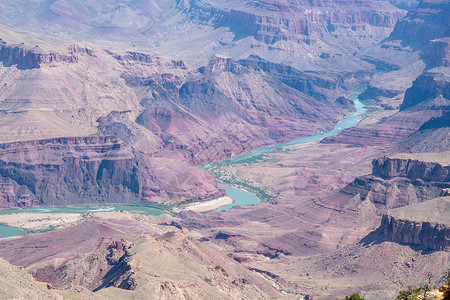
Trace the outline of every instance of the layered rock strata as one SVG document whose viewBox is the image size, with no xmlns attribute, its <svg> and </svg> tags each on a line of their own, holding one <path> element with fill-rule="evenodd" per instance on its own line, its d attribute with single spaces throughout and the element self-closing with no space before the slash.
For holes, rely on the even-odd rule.
<svg viewBox="0 0 450 300">
<path fill-rule="evenodd" d="M 37 203 L 51 205 L 85 202 L 102 202 L 106 201 L 119 202 L 126 202 L 135 201 L 139 198 L 140 186 L 136 161 L 130 148 L 115 137 L 86 137 L 82 138 L 62 138 L 6 144 L 1 144 L 0 175 L 13 184 L 13 194 L 3 201 L 0 207 L 5 208 L 12 206 L 26 206 Z M 21 198 L 29 198 L 33 200 L 26 203 L 20 202 Z"/>
<path fill-rule="evenodd" d="M 368 200 L 374 203 L 380 213 L 386 212 L 386 209 L 394 208 L 419 202 L 438 197 L 445 194 L 446 189 L 450 187 L 449 160 L 450 155 L 446 151 L 442 154 L 428 154 L 429 159 L 425 162 L 427 154 L 419 155 L 414 160 L 414 155 L 410 156 L 406 155 L 398 157 L 384 157 L 376 159 L 372 162 L 373 166 L 372 174 L 356 178 L 353 182 L 340 191 L 353 196 L 359 195 L 362 200 Z"/>
<path fill-rule="evenodd" d="M 377 27 L 391 27 L 405 14 L 386 1 L 374 7 L 370 2 L 361 3 L 356 1 L 344 1 L 339 3 L 341 10 L 333 10 L 337 5 L 328 1 L 296 1 L 288 3 L 281 1 L 270 2 L 264 1 L 255 1 L 252 6 L 246 6 L 240 1 L 235 1 L 232 10 L 217 1 L 203 1 L 198 0 L 190 2 L 189 13 L 192 18 L 199 21 L 212 23 L 216 26 L 225 26 L 232 29 L 237 38 L 252 36 L 256 39 L 270 44 L 282 40 L 311 43 L 310 36 L 314 33 L 333 32 L 341 28 L 351 29 L 355 31 L 369 25 Z M 276 13 L 268 14 L 269 10 Z"/>
</svg>

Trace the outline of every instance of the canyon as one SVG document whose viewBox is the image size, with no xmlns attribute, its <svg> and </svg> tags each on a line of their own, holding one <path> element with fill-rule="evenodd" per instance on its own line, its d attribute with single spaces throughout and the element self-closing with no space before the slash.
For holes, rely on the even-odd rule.
<svg viewBox="0 0 450 300">
<path fill-rule="evenodd" d="M 449 2 L 445 0 L 339 1 L 228 0 L 98 1 L 9 1 L 0 3 L 0 221 L 24 229 L 25 236 L 0 239 L 1 294 L 10 297 L 34 299 L 97 299 L 124 298 L 180 299 L 203 298 L 238 299 L 340 299 L 357 292 L 367 299 L 394 299 L 399 290 L 431 280 L 436 283 L 450 264 L 448 206 L 450 186 Z M 188 209 L 226 195 L 219 182 L 256 194 L 260 201 L 257 205 L 236 205 L 227 210 L 206 209 L 200 213 Z M 38 211 L 57 207 L 72 209 L 95 208 L 69 217 L 45 216 Z M 357 125 L 329 131 L 355 111 L 361 100 L 365 111 L 355 116 Z M 164 214 L 156 216 L 144 211 L 142 207 L 158 208 Z M 134 206 L 135 210 L 120 209 L 119 204 Z M 117 211 L 104 210 L 117 205 Z"/>
</svg>

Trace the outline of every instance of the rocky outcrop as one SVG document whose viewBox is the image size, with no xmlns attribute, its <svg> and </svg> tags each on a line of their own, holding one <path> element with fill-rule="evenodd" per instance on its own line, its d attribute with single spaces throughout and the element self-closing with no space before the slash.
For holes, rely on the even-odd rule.
<svg viewBox="0 0 450 300">
<path fill-rule="evenodd" d="M 432 129 L 446 128 L 450 128 L 450 108 L 449 106 L 448 110 L 443 111 L 442 115 L 439 117 L 435 117 L 424 123 L 419 129 L 421 132 Z M 441 138 L 441 142 L 443 141 Z M 423 152 L 425 151 L 420 151 Z"/>
<path fill-rule="evenodd" d="M 383 216 L 381 223 L 380 229 L 388 240 L 400 243 L 419 245 L 427 247 L 436 250 L 441 250 L 450 251 L 450 197 L 444 198 L 439 198 L 427 201 L 423 203 L 412 205 L 406 207 L 393 210 Z"/>
<path fill-rule="evenodd" d="M 450 37 L 442 38 L 441 39 L 431 40 L 428 44 L 422 56 L 425 61 L 427 62 L 427 66 L 431 68 L 441 66 L 446 67 L 450 67 Z"/>
<path fill-rule="evenodd" d="M 448 16 L 450 13 L 450 3 L 446 0 L 423 0 L 417 7 L 408 12 L 405 18 L 396 23 L 395 27 L 390 37 L 391 40 L 394 39 L 402 40 L 404 43 L 412 45 L 416 47 L 423 48 L 431 40 L 438 38 L 445 37 L 448 33 L 449 20 Z"/>
<path fill-rule="evenodd" d="M 78 61 L 78 55 L 76 54 L 82 53 L 93 56 L 94 55 L 92 50 L 88 48 L 83 48 L 76 45 L 73 45 L 68 48 L 68 53 L 51 52 L 47 52 L 41 49 L 37 45 L 33 48 L 23 43 L 18 45 L 5 43 L 0 38 L 0 61 L 6 66 L 16 65 L 20 69 L 26 69 L 39 68 L 42 64 L 46 64 L 62 62 L 69 63 L 74 63 Z"/>
<path fill-rule="evenodd" d="M 379 97 L 392 98 L 396 96 L 402 92 L 398 90 L 396 90 L 388 89 L 374 86 L 370 86 L 358 97 L 362 100 L 373 100 L 378 98 Z"/>
<path fill-rule="evenodd" d="M 162 59 L 153 55 L 147 53 L 131 51 L 128 51 L 124 54 L 118 54 L 110 51 L 106 51 L 112 56 L 119 61 L 133 61 L 138 62 L 147 63 L 160 66 L 165 65 L 170 68 L 174 68 L 187 69 L 185 63 L 181 60 L 172 60 Z"/>
<path fill-rule="evenodd" d="M 372 162 L 373 168 L 372 174 L 386 179 L 392 179 L 396 177 L 404 177 L 413 180 L 419 179 L 426 182 L 450 182 L 450 165 L 442 165 L 436 162 L 429 162 L 410 159 L 391 158 L 387 157 L 383 157 L 376 159 Z"/>
<path fill-rule="evenodd" d="M 410 158 L 380 157 L 372 162 L 373 166 L 372 174 L 356 178 L 354 181 L 341 190 L 341 193 L 358 197 L 362 200 L 368 200 L 376 205 L 378 215 L 384 214 L 388 209 L 399 207 L 432 199 L 443 195 L 446 189 L 450 187 L 450 167 L 447 162 L 436 162 L 431 159 L 427 161 Z M 430 153 L 430 157 L 434 156 Z"/>
<path fill-rule="evenodd" d="M 346 96 L 343 96 L 338 98 L 333 102 L 339 106 L 345 109 L 354 109 L 354 101 L 350 99 L 350 98 Z"/>
<path fill-rule="evenodd" d="M 128 269 L 123 263 L 127 256 L 127 249 L 130 245 L 124 240 L 113 241 L 106 249 L 99 250 L 85 254 L 81 254 L 69 260 L 65 259 L 56 259 L 42 263 L 34 264 L 26 269 L 37 281 L 48 282 L 52 284 L 54 288 L 63 290 L 78 286 L 82 286 L 90 290 L 94 290 L 101 285 L 102 280 L 109 272 L 114 273 L 118 272 L 122 268 Z"/>
<path fill-rule="evenodd" d="M 248 74 L 249 70 L 244 68 L 232 58 L 221 56 L 216 54 L 209 62 L 206 66 L 203 66 L 198 69 L 199 72 L 203 74 L 210 74 L 224 72 L 230 72 L 234 74 L 239 74 L 243 72 Z"/>
<path fill-rule="evenodd" d="M 407 90 L 402 104 L 399 110 L 405 110 L 413 106 L 417 105 L 421 103 L 429 102 L 435 100 L 434 103 L 430 103 L 431 108 L 438 109 L 442 109 L 442 106 L 448 106 L 450 103 L 450 81 L 448 79 L 446 74 L 433 73 L 429 72 L 425 72 L 414 81 L 412 87 Z"/>
</svg>

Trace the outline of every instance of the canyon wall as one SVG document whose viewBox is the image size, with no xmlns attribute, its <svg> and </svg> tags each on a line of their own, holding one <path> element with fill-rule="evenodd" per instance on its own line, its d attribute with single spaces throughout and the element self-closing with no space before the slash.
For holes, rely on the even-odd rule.
<svg viewBox="0 0 450 300">
<path fill-rule="evenodd" d="M 384 1 L 377 2 L 376 7 L 371 3 L 360 2 L 348 0 L 339 2 L 340 9 L 336 9 L 336 3 L 328 1 L 295 1 L 289 4 L 282 1 L 269 2 L 263 1 L 255 1 L 251 8 L 240 3 L 230 9 L 215 1 L 203 1 L 198 0 L 190 2 L 189 15 L 194 20 L 219 27 L 229 27 L 238 39 L 251 36 L 258 40 L 269 44 L 284 40 L 289 41 L 311 43 L 310 36 L 315 33 L 332 32 L 340 28 L 355 30 L 364 29 L 367 25 L 378 27 L 392 27 L 404 14 L 388 2 Z M 268 14 L 269 9 L 272 13 Z"/>
<path fill-rule="evenodd" d="M 401 40 L 406 44 L 410 44 L 415 47 L 422 48 L 428 43 L 428 41 L 448 35 L 448 32 L 450 8 L 448 1 L 424 0 L 416 7 L 409 11 L 405 18 L 396 23 L 390 38 L 392 40 L 396 39 Z"/>
<path fill-rule="evenodd" d="M 431 103 L 433 109 L 442 109 L 442 106 L 447 107 L 450 103 L 450 81 L 445 73 L 444 74 L 425 72 L 414 81 L 412 86 L 406 91 L 404 99 L 400 109 L 404 110 L 421 103 L 429 102 L 434 100 L 434 103 Z"/>
<path fill-rule="evenodd" d="M 212 176 L 183 162 L 149 156 L 134 151 L 131 146 L 116 137 L 88 136 L 90 137 L 59 138 L 21 142 L 0 145 L 0 209 L 44 205 L 59 205 L 106 202 L 113 203 L 124 203 L 145 201 L 154 202 L 187 202 L 213 199 L 224 195 L 224 190 L 218 187 Z"/>
<path fill-rule="evenodd" d="M 19 206 L 28 206 L 39 203 L 45 205 L 59 205 L 92 202 L 135 202 L 139 198 L 141 186 L 139 179 L 136 160 L 130 148 L 115 137 L 84 137 L 82 138 L 59 138 L 46 140 L 22 142 L 0 145 L 0 171 L 3 181 L 10 183 L 10 189 L 8 193 L 0 204 L 0 208 Z M 30 199 L 26 203 L 19 199 Z"/>
</svg>

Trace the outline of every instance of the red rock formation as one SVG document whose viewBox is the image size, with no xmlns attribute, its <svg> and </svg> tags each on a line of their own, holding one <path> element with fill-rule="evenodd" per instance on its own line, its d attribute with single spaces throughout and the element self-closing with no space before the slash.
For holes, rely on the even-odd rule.
<svg viewBox="0 0 450 300">
<path fill-rule="evenodd" d="M 411 159 L 404 159 L 385 157 L 374 159 L 372 175 L 368 175 L 356 178 L 357 179 L 342 190 L 342 193 L 353 195 L 359 195 L 362 200 L 367 199 L 375 203 L 382 212 L 388 208 L 392 208 L 407 205 L 413 203 L 420 202 L 440 196 L 443 189 L 450 187 L 450 167 L 436 162 L 428 162 Z"/>
<path fill-rule="evenodd" d="M 34 200 L 27 205 L 37 204 L 52 205 L 96 201 L 136 201 L 139 196 L 140 187 L 136 165 L 136 161 L 129 147 L 125 146 L 121 141 L 113 137 L 86 137 L 84 138 L 59 138 L 55 139 L 4 144 L 0 145 L 1 158 L 0 163 L 0 174 L 14 183 L 14 194 L 18 197 L 30 197 Z M 2 202 L 1 207 L 6 208 L 9 204 Z M 21 206 L 20 201 L 16 206 Z"/>
<path fill-rule="evenodd" d="M 216 186 L 212 176 L 194 167 L 186 165 L 180 170 L 180 163 L 176 164 L 169 159 L 159 159 L 142 155 L 135 155 L 131 147 L 115 137 L 101 137 L 94 136 L 78 138 L 59 138 L 44 140 L 0 144 L 0 174 L 3 179 L 2 200 L 0 204 L 0 208 L 7 208 L 40 205 L 63 205 L 76 203 L 97 202 L 112 202 L 163 201 L 182 202 L 216 198 L 223 195 L 224 191 Z M 165 160 L 164 168 L 156 167 Z"/>
</svg>

